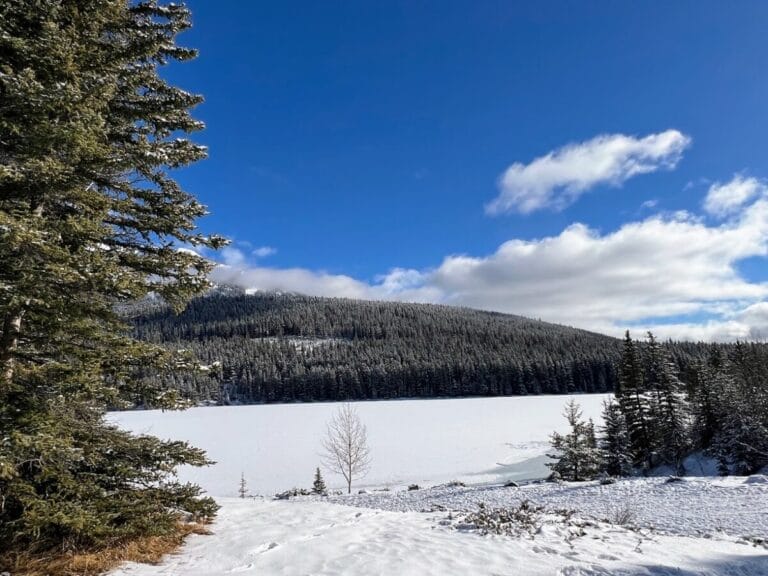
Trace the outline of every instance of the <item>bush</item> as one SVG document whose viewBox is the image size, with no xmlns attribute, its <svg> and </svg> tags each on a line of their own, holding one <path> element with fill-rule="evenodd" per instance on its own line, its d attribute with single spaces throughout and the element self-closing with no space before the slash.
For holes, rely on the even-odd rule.
<svg viewBox="0 0 768 576">
<path fill-rule="evenodd" d="M 611 524 L 622 526 L 626 526 L 634 524 L 635 518 L 635 511 L 631 503 L 627 501 L 622 504 L 616 506 L 608 509 L 606 513 L 605 521 Z"/>
<path fill-rule="evenodd" d="M 573 513 L 569 511 L 545 512 L 543 507 L 535 505 L 524 499 L 517 507 L 508 509 L 504 508 L 492 509 L 487 508 L 484 503 L 479 503 L 478 511 L 465 515 L 455 527 L 461 530 L 475 530 L 484 535 L 491 534 L 511 536 L 515 537 L 526 536 L 533 537 L 545 523 L 563 524 L 577 528 L 575 535 L 583 535 L 582 525 L 572 519 Z"/>
</svg>

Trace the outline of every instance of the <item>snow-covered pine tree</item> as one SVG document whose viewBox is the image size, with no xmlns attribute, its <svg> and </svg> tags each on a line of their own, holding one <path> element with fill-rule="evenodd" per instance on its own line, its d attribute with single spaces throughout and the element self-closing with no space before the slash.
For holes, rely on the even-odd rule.
<svg viewBox="0 0 768 576">
<path fill-rule="evenodd" d="M 602 455 L 598 445 L 595 426 L 591 417 L 586 423 L 584 429 L 584 448 L 583 453 L 584 463 L 582 467 L 585 471 L 585 475 L 592 477 L 598 475 L 603 466 L 602 459 Z"/>
<path fill-rule="evenodd" d="M 698 364 L 691 400 L 692 423 L 691 430 L 693 447 L 704 451 L 717 460 L 720 475 L 730 475 L 733 458 L 733 447 L 730 436 L 725 430 L 729 415 L 734 409 L 734 405 L 737 395 L 735 379 L 730 361 L 719 346 L 713 346 L 706 361 Z"/>
<path fill-rule="evenodd" d="M 647 398 L 648 408 L 647 420 L 652 443 L 658 443 L 660 439 L 655 429 L 659 415 L 661 401 L 659 382 L 661 378 L 662 356 L 663 352 L 659 343 L 651 331 L 647 331 L 646 340 L 642 345 L 639 351 L 641 356 L 642 365 L 643 387 Z"/>
<path fill-rule="evenodd" d="M 551 446 L 556 452 L 547 456 L 556 462 L 546 464 L 554 474 L 564 480 L 577 481 L 589 480 L 597 475 L 601 467 L 600 453 L 596 441 L 593 422 L 583 422 L 581 409 L 575 401 L 571 400 L 565 407 L 564 415 L 572 429 L 568 434 L 562 435 L 556 432 L 551 435 Z"/>
<path fill-rule="evenodd" d="M 691 401 L 692 428 L 691 432 L 693 448 L 706 450 L 711 447 L 713 439 L 722 428 L 723 415 L 721 408 L 721 403 L 725 386 L 722 381 L 723 375 L 720 369 L 714 366 L 709 362 L 699 362 L 696 368 L 696 376 Z M 716 350 L 719 356 L 719 349 L 715 348 L 713 354 Z"/>
<path fill-rule="evenodd" d="M 647 340 L 643 348 L 643 374 L 645 394 L 648 402 L 647 422 L 651 447 L 651 455 L 654 463 L 665 463 L 674 466 L 677 474 L 683 474 L 682 460 L 690 448 L 689 434 L 690 430 L 689 406 L 685 398 L 683 387 L 676 374 L 677 370 L 667 352 L 658 342 L 652 332 L 648 331 Z"/>
<path fill-rule="evenodd" d="M 730 367 L 733 382 L 731 400 L 727 418 L 724 424 L 725 433 L 731 437 L 733 462 L 737 471 L 750 474 L 768 465 L 768 353 L 764 345 L 737 343 L 731 356 Z"/>
<path fill-rule="evenodd" d="M 244 473 L 241 473 L 241 477 L 238 490 L 238 494 L 241 499 L 245 499 L 248 495 L 248 490 L 247 483 L 245 478 Z"/>
<path fill-rule="evenodd" d="M 185 137 L 203 126 L 189 112 L 202 98 L 170 85 L 158 71 L 168 61 L 193 59 L 195 52 L 176 45 L 176 34 L 190 27 L 189 12 L 182 4 L 161 4 L 155 0 L 7 1 L 0 2 L 0 263 L 0 485 L 0 558 L 15 551 L 82 550 L 142 536 L 174 533 L 180 515 L 211 516 L 217 506 L 194 485 L 178 483 L 170 473 L 179 465 L 206 465 L 205 454 L 187 444 L 128 434 L 104 422 L 105 407 L 118 405 L 179 406 L 177 393 L 159 387 L 156 379 L 140 378 L 142 369 L 167 370 L 190 365 L 183 359 L 158 346 L 133 340 L 114 307 L 155 292 L 178 310 L 188 298 L 205 290 L 211 263 L 191 251 L 178 251 L 178 244 L 215 248 L 223 244 L 220 238 L 198 235 L 195 221 L 207 211 L 169 176 L 168 171 L 203 159 L 206 150 Z"/>
<path fill-rule="evenodd" d="M 734 410 L 725 417 L 722 430 L 714 437 L 712 450 L 720 462 L 721 474 L 730 469 L 737 474 L 752 474 L 768 464 L 768 428 L 747 410 L 741 411 Z"/>
<path fill-rule="evenodd" d="M 755 472 L 768 464 L 768 397 L 766 377 L 768 361 L 764 346 L 737 343 L 727 356 L 720 347 L 714 347 L 706 363 L 700 366 L 692 395 L 693 430 L 696 446 L 705 450 L 718 461 L 721 474 L 737 473 L 746 474 Z"/>
<path fill-rule="evenodd" d="M 327 495 L 327 488 L 323 478 L 319 467 L 317 467 L 316 470 L 313 483 L 313 493 L 319 495 Z"/>
<path fill-rule="evenodd" d="M 610 399 L 603 402 L 603 425 L 598 444 L 600 449 L 603 468 L 604 472 L 611 476 L 629 476 L 632 471 L 632 459 L 631 448 L 625 419 L 617 401 Z"/>
<path fill-rule="evenodd" d="M 658 372 L 659 376 L 656 388 L 660 403 L 657 408 L 656 415 L 660 441 L 659 451 L 662 461 L 674 466 L 678 475 L 684 474 L 683 460 L 690 449 L 690 407 L 686 399 L 682 384 L 675 373 L 675 367 L 666 352 L 662 350 L 659 356 L 660 364 Z"/>
<path fill-rule="evenodd" d="M 653 445 L 652 435 L 649 426 L 649 400 L 645 388 L 642 368 L 636 344 L 631 338 L 629 331 L 626 331 L 621 358 L 618 369 L 618 384 L 616 392 L 616 397 L 627 424 L 634 465 L 646 469 L 652 465 Z"/>
</svg>

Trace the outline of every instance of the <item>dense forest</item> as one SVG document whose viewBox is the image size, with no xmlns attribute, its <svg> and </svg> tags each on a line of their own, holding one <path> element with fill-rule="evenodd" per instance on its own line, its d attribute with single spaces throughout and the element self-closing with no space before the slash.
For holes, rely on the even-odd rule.
<svg viewBox="0 0 768 576">
<path fill-rule="evenodd" d="M 137 338 L 191 351 L 209 370 L 192 373 L 173 372 L 161 377 L 166 388 L 179 389 L 197 402 L 244 403 L 419 397 L 443 397 L 603 392 L 613 390 L 617 379 L 616 368 L 621 352 L 621 340 L 590 332 L 511 315 L 437 305 L 378 302 L 269 293 L 246 294 L 240 289 L 223 287 L 193 301 L 180 316 L 157 303 L 147 302 L 130 310 Z M 705 350 L 699 345 L 665 343 L 683 373 Z"/>
<path fill-rule="evenodd" d="M 763 344 L 745 343 L 711 346 L 706 357 L 699 360 L 694 368 L 695 378 L 684 381 L 680 377 L 668 351 L 649 333 L 646 341 L 634 341 L 627 331 L 618 368 L 618 384 L 613 398 L 604 403 L 603 424 L 598 434 L 592 421 L 583 420 L 578 406 L 573 400 L 567 405 L 565 415 L 572 429 L 568 435 L 552 434 L 553 463 L 549 464 L 555 477 L 575 481 L 592 479 L 598 476 L 625 476 L 649 472 L 661 466 L 679 475 L 686 474 L 685 458 L 693 452 L 701 452 L 715 460 L 719 474 L 753 474 L 768 465 L 768 350 Z"/>
</svg>

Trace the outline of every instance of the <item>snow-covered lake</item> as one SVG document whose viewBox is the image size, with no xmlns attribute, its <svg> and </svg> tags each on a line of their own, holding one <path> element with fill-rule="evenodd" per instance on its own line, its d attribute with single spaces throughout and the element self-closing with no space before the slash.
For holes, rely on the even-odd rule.
<svg viewBox="0 0 768 576">
<path fill-rule="evenodd" d="M 367 477 L 355 483 L 354 488 L 390 486 L 397 487 L 412 483 L 428 486 L 454 480 L 477 483 L 538 478 L 547 474 L 545 453 L 549 450 L 548 437 L 553 430 L 566 432 L 567 424 L 562 416 L 563 406 L 573 396 L 581 405 L 585 418 L 593 418 L 599 425 L 602 402 L 608 395 L 577 395 L 353 402 L 367 428 L 373 463 Z M 198 483 L 214 496 L 235 496 L 242 472 L 252 494 L 272 494 L 295 486 L 310 487 L 315 467 L 321 465 L 321 443 L 328 422 L 339 405 L 331 403 L 313 403 L 194 408 L 183 412 L 138 411 L 109 414 L 110 420 L 129 430 L 175 440 L 185 440 L 206 450 L 216 464 L 204 469 L 185 468 L 180 471 L 180 478 Z M 342 488 L 342 479 L 323 469 L 329 488 Z"/>
</svg>

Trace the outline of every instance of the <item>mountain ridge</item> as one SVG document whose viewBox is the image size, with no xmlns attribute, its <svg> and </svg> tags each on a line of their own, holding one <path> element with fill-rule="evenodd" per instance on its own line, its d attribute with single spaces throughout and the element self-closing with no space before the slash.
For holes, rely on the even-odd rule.
<svg viewBox="0 0 768 576">
<path fill-rule="evenodd" d="M 616 383 L 615 363 L 619 359 L 621 340 L 610 336 L 515 315 L 443 305 L 332 298 L 286 293 L 259 292 L 248 294 L 241 288 L 221 285 L 203 297 L 193 300 L 179 316 L 156 302 L 131 312 L 136 337 L 158 343 L 191 350 L 203 364 L 215 367 L 206 374 L 162 375 L 166 386 L 180 389 L 197 402 L 248 403 L 420 397 L 496 396 L 611 391 Z M 686 343 L 668 344 L 681 370 L 704 351 L 702 345 Z"/>
</svg>

